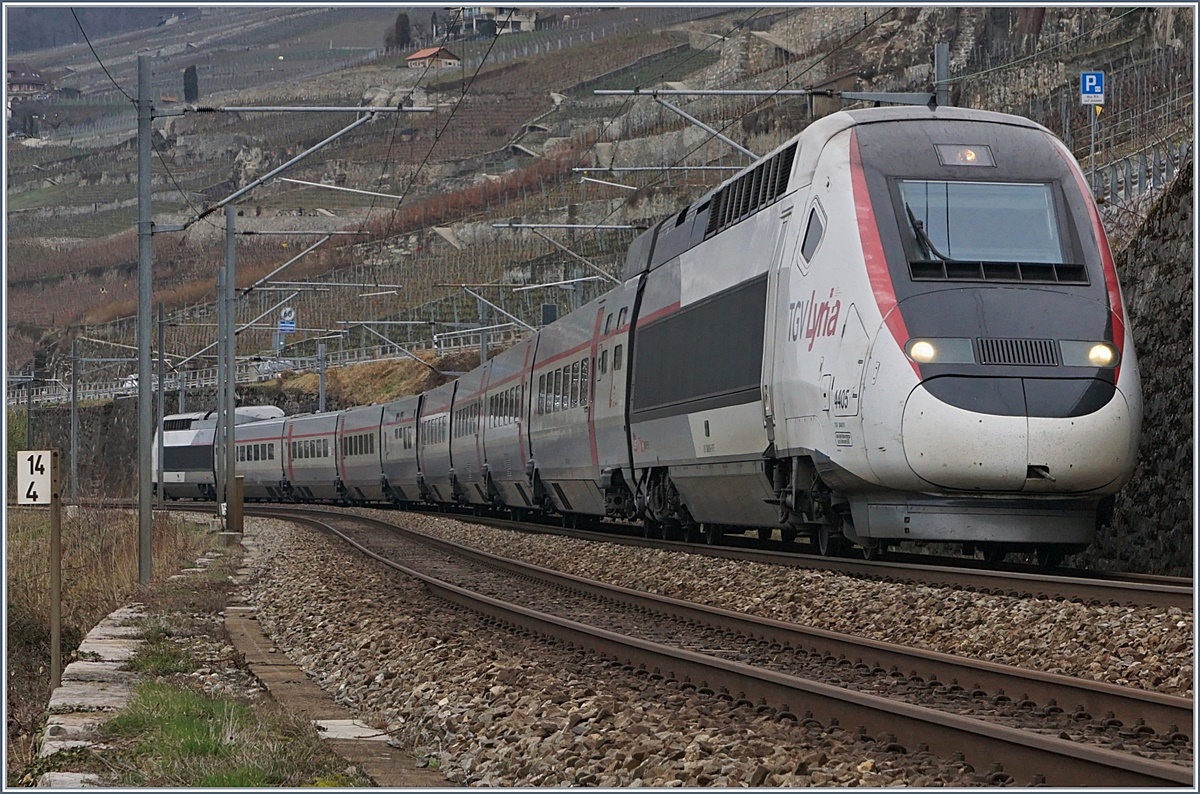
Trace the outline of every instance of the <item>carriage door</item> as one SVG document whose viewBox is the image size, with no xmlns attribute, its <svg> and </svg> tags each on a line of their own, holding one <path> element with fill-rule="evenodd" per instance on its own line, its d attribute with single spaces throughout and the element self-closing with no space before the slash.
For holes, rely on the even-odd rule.
<svg viewBox="0 0 1200 794">
<path fill-rule="evenodd" d="M 790 272 L 788 264 L 789 259 L 784 256 L 787 245 L 791 206 L 787 206 L 781 210 L 779 228 L 768 269 L 766 320 L 764 324 L 763 359 L 762 368 L 761 389 L 764 423 L 768 440 L 777 448 L 787 448 L 786 438 L 776 438 L 784 433 L 784 422 L 776 423 L 776 417 L 784 408 L 778 401 L 775 379 L 777 341 L 786 331 L 787 311 L 779 312 L 780 296 L 785 300 L 789 292 Z"/>
</svg>

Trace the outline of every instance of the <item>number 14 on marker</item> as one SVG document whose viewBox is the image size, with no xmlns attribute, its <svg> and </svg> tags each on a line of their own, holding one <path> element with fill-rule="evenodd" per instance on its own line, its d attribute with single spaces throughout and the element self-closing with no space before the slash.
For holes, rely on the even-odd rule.
<svg viewBox="0 0 1200 794">
<path fill-rule="evenodd" d="M 50 504 L 53 487 L 52 478 L 52 450 L 38 450 L 36 451 L 19 451 L 17 464 L 18 474 L 17 504 Z"/>
</svg>

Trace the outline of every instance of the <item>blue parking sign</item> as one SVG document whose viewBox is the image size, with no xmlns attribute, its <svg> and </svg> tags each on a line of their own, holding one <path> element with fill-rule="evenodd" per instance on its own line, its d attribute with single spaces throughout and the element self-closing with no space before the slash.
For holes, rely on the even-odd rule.
<svg viewBox="0 0 1200 794">
<path fill-rule="evenodd" d="M 1105 72 L 1082 72 L 1080 85 L 1081 101 L 1083 105 L 1103 105 L 1105 101 Z"/>
</svg>

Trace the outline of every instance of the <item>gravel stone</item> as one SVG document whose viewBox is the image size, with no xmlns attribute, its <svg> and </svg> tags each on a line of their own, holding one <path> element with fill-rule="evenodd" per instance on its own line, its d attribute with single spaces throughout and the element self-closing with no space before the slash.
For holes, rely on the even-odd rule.
<svg viewBox="0 0 1200 794">
<path fill-rule="evenodd" d="M 385 729 L 399 745 L 419 748 L 454 784 L 527 787 L 956 786 L 989 785 L 967 766 L 923 752 L 892 753 L 851 729 L 774 720 L 771 715 L 624 672 L 619 665 L 482 622 L 474 613 L 430 596 L 419 583 L 348 552 L 332 539 L 277 520 L 247 519 L 262 554 L 252 563 L 248 599 L 280 650 L 365 723 Z M 1192 615 L 1179 610 L 1098 607 L 857 580 L 840 575 L 603 544 L 480 528 L 440 516 L 396 513 L 395 522 L 475 547 L 591 578 L 779 619 L 998 661 L 1184 694 L 1190 692 Z M 939 618 L 912 621 L 914 613 Z"/>
</svg>

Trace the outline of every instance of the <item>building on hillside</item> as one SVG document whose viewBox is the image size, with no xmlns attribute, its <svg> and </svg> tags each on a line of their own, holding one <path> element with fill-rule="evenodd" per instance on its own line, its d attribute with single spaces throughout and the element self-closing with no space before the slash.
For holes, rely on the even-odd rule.
<svg viewBox="0 0 1200 794">
<path fill-rule="evenodd" d="M 488 7 L 455 7 L 448 9 L 449 13 L 443 24 L 451 36 L 458 36 L 468 34 L 472 36 L 502 34 L 534 31 L 543 29 L 556 20 L 556 16 L 535 8 L 501 7 Z"/>
<path fill-rule="evenodd" d="M 555 14 L 547 14 L 535 8 L 497 7 L 480 7 L 480 18 L 493 20 L 496 24 L 497 33 L 506 33 L 529 32 L 543 29 L 556 19 Z"/>
<path fill-rule="evenodd" d="M 430 47 L 416 52 L 406 58 L 409 68 L 446 68 L 461 66 L 461 59 L 446 47 Z"/>
<path fill-rule="evenodd" d="M 48 84 L 38 70 L 23 62 L 9 62 L 7 66 L 7 93 L 11 102 L 15 102 L 39 98 L 48 98 Z"/>
</svg>

